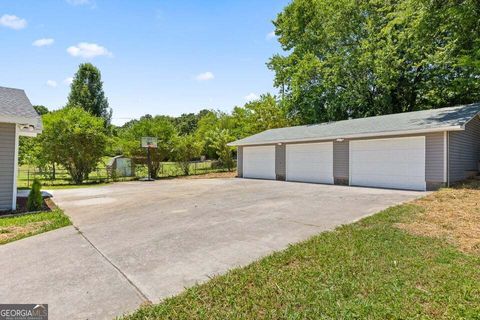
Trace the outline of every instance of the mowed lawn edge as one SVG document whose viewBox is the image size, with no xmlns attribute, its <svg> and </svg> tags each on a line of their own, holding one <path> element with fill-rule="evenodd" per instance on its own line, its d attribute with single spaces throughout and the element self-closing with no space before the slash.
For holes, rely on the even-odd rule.
<svg viewBox="0 0 480 320">
<path fill-rule="evenodd" d="M 35 235 L 53 230 L 70 225 L 71 225 L 71 221 L 64 213 L 61 209 L 57 208 L 53 210 L 45 212 L 33 213 L 23 215 L 14 217 L 0 217 L 0 245 L 2 245 L 18 240 Z"/>
<path fill-rule="evenodd" d="M 445 239 L 412 234 L 397 227 L 396 224 L 414 221 L 425 209 L 413 202 L 390 208 L 352 224 L 339 227 L 332 231 L 325 232 L 259 260 L 245 267 L 234 269 L 224 275 L 213 277 L 210 281 L 190 288 L 181 294 L 167 299 L 160 304 L 142 307 L 132 314 L 126 315 L 124 319 L 325 319 L 480 319 L 480 256 L 461 252 Z"/>
</svg>

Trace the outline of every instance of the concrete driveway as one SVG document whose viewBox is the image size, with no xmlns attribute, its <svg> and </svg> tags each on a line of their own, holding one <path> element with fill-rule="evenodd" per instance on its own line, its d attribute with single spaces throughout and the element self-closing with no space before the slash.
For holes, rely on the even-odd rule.
<svg viewBox="0 0 480 320">
<path fill-rule="evenodd" d="M 425 195 L 419 192 L 239 179 L 166 180 L 153 182 L 125 182 L 106 186 L 53 191 L 54 199 L 72 219 L 75 227 L 68 227 L 8 244 L 0 247 L 0 269 L 2 273 L 0 299 L 1 303 L 48 303 L 51 319 L 108 319 L 134 310 L 144 302 L 158 302 L 214 275 L 225 273 L 228 269 L 247 264 L 274 251 L 283 249 L 292 243 L 304 240 L 315 234 L 358 219 L 393 205 Z"/>
</svg>

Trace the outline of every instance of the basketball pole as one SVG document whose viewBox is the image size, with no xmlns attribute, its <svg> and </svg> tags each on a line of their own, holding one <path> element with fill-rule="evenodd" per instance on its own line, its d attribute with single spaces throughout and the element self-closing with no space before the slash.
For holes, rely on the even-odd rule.
<svg viewBox="0 0 480 320">
<path fill-rule="evenodd" d="M 151 159 L 150 148 L 148 145 L 147 150 L 147 155 L 148 171 L 148 180 L 152 180 L 152 174 L 151 170 L 152 172 Z"/>
</svg>

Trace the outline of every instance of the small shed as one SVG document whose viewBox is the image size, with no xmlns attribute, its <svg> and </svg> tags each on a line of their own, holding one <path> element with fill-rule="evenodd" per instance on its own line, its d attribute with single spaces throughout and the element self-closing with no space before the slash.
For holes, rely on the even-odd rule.
<svg viewBox="0 0 480 320">
<path fill-rule="evenodd" d="M 131 177 L 135 175 L 135 165 L 131 158 L 126 157 L 122 155 L 120 155 L 112 158 L 107 165 L 107 169 L 110 174 L 112 175 L 116 175 L 116 177 Z"/>
</svg>

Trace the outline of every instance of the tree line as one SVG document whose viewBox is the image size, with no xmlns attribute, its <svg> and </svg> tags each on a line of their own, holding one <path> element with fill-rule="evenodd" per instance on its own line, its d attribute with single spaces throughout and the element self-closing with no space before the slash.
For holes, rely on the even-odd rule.
<svg viewBox="0 0 480 320">
<path fill-rule="evenodd" d="M 246 103 L 243 107 L 237 107 L 230 113 L 214 110 L 202 110 L 197 113 L 184 114 L 178 117 L 159 115 L 146 115 L 120 126 L 110 124 L 112 112 L 104 93 L 100 71 L 90 63 L 80 65 L 72 83 L 67 104 L 59 110 L 49 111 L 45 106 L 33 106 L 42 117 L 44 127 L 42 134 L 35 138 L 21 137 L 19 157 L 20 163 L 35 166 L 45 172 L 55 173 L 55 168 L 59 165 L 67 170 L 75 183 L 82 183 L 98 165 L 104 156 L 124 155 L 130 157 L 138 164 L 146 164 L 146 153 L 140 142 L 142 137 L 157 137 L 159 146 L 151 151 L 152 178 L 157 178 L 162 161 L 175 161 L 186 176 L 190 173 L 190 162 L 201 157 L 218 160 L 230 171 L 234 168 L 235 149 L 227 146 L 229 142 L 267 129 L 286 126 L 288 122 L 275 96 L 268 94 L 261 96 L 258 100 Z"/>
<path fill-rule="evenodd" d="M 274 72 L 274 85 L 279 89 L 279 96 L 266 93 L 257 100 L 233 108 L 231 112 L 205 110 L 176 117 L 161 115 L 147 115 L 118 127 L 110 123 L 112 112 L 103 90 L 100 71 L 89 63 L 81 64 L 74 78 L 66 106 L 58 111 L 49 112 L 45 107 L 36 106 L 37 111 L 43 115 L 44 131 L 38 138 L 21 140 L 20 161 L 42 167 L 54 167 L 58 164 L 67 169 L 76 183 L 82 182 L 95 167 L 103 156 L 123 154 L 142 164 L 145 159 L 140 143 L 141 136 L 158 137 L 158 148 L 152 153 L 154 177 L 158 174 L 161 161 L 176 161 L 186 175 L 190 172 L 188 162 L 203 156 L 212 159 L 219 159 L 229 170 L 233 168 L 234 151 L 226 143 L 267 129 L 426 109 L 443 107 L 480 101 L 480 2 L 473 0 L 445 1 L 415 0 L 364 1 L 350 0 L 294 0 L 274 19 L 275 33 L 285 53 L 275 55 L 268 61 L 267 67 Z"/>
</svg>

